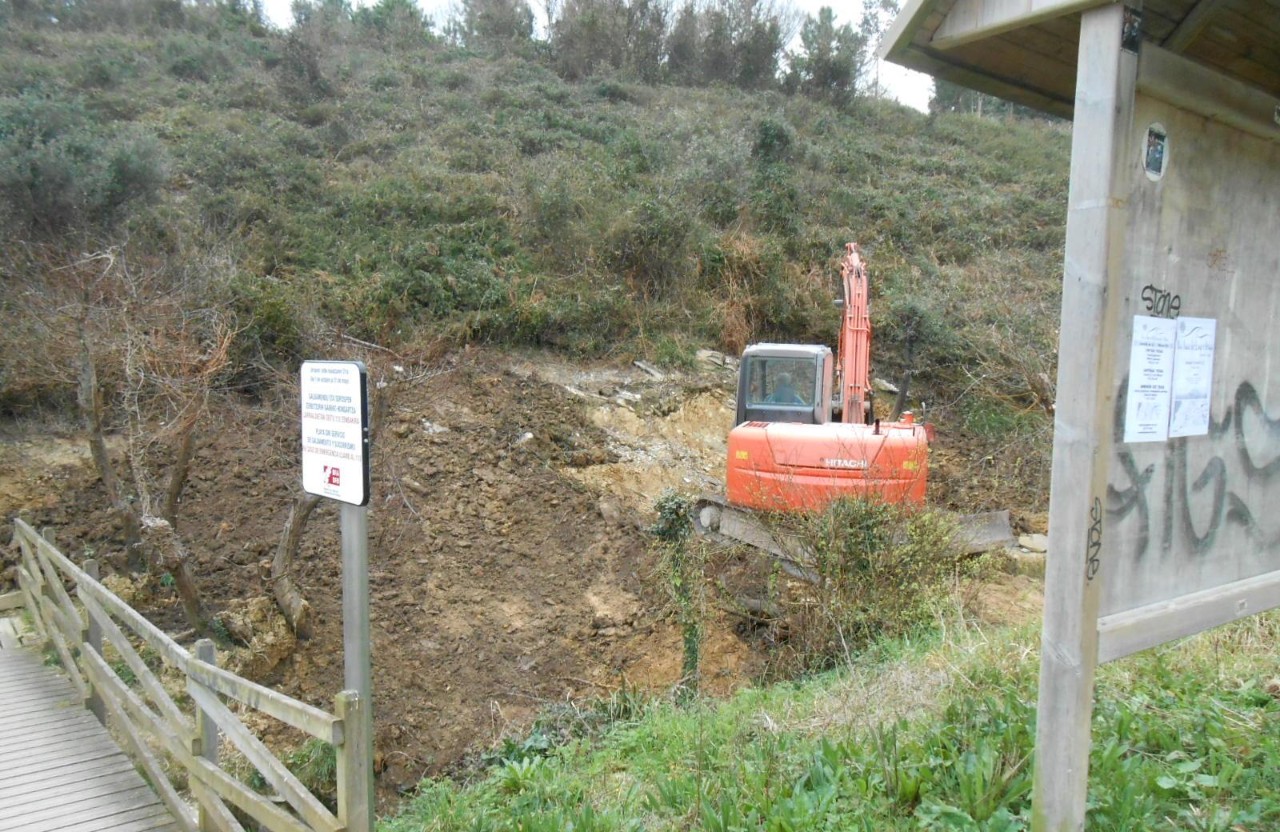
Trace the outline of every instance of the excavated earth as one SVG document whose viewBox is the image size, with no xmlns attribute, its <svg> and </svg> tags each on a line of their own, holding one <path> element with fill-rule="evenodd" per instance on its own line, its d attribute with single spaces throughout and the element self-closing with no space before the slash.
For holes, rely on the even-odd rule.
<svg viewBox="0 0 1280 832">
<path fill-rule="evenodd" d="M 602 698 L 623 687 L 661 693 L 678 681 L 682 646 L 648 526 L 656 499 L 669 487 L 687 494 L 718 491 L 733 409 L 733 370 L 708 363 L 670 378 L 628 365 L 579 366 L 543 355 L 467 350 L 421 366 L 370 360 L 377 428 L 369 522 L 376 768 L 384 801 L 416 785 L 424 775 L 458 771 L 504 737 L 520 736 L 548 705 Z M 206 602 L 239 645 L 227 660 L 238 672 L 330 711 L 343 676 L 340 545 L 336 507 L 321 503 L 306 529 L 294 575 L 316 612 L 313 637 L 296 641 L 270 601 L 269 563 L 299 485 L 296 397 L 286 393 L 269 402 L 221 404 L 202 437 L 177 524 L 189 545 Z M 82 436 L 9 426 L 0 447 L 0 511 L 54 529 L 59 546 L 76 558 L 93 554 L 105 562 L 104 572 L 123 571 L 120 528 L 108 510 Z M 702 690 L 724 695 L 760 677 L 770 660 L 769 643 L 711 593 L 702 656 Z M 118 574 L 107 582 L 154 621 L 189 641 L 176 597 L 161 578 L 137 580 Z M 731 588 L 760 570 L 742 553 L 720 557 L 713 584 Z M 258 725 L 274 745 L 287 747 L 299 740 L 281 727 Z M 0 593 L 12 584 L 15 553 L 8 549 L 0 566 Z M 1024 583 L 1011 590 L 1034 607 L 1035 588 Z M 116 442 L 117 467 L 124 472 L 123 442 Z"/>
</svg>

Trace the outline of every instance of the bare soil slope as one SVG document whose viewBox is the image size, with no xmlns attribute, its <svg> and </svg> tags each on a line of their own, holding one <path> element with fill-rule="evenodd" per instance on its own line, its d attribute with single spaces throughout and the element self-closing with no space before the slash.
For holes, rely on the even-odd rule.
<svg viewBox="0 0 1280 832">
<path fill-rule="evenodd" d="M 681 436 L 695 424 L 722 443 L 729 424 L 714 424 L 727 393 L 710 380 L 663 385 L 639 370 L 575 368 L 536 356 L 515 359 L 472 350 L 432 367 L 389 371 L 381 430 L 376 440 L 369 533 L 378 780 L 386 791 L 414 786 L 423 775 L 448 770 L 508 732 L 523 731 L 540 708 L 554 702 L 606 695 L 623 685 L 658 691 L 676 682 L 680 663 L 679 632 L 667 619 L 665 597 L 641 514 L 667 485 L 694 491 L 715 483 L 715 452 Z M 314 512 L 304 540 L 296 575 L 317 614 L 314 638 L 295 644 L 270 606 L 267 568 L 298 482 L 295 404 L 285 399 L 272 406 L 227 408 L 203 438 L 178 523 L 198 562 L 197 576 L 211 609 L 228 612 L 248 644 L 234 660 L 244 673 L 296 697 L 330 708 L 342 681 L 340 544 L 336 507 L 323 504 Z M 0 446 L 0 509 L 55 528 L 60 545 L 77 557 L 90 549 L 118 567 L 121 541 L 80 443 L 48 437 Z M 731 620 L 712 623 L 704 650 L 704 688 L 721 694 L 746 681 L 761 667 L 758 653 L 734 634 Z M 122 587 L 148 616 L 176 632 L 185 628 L 175 599 L 161 581 Z"/>
</svg>

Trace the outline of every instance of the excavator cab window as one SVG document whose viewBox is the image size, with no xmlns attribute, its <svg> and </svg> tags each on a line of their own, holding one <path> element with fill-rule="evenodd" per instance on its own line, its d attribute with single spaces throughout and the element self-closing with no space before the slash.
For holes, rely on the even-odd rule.
<svg viewBox="0 0 1280 832">
<path fill-rule="evenodd" d="M 821 380 L 822 360 L 814 356 L 785 356 L 751 355 L 746 357 L 741 371 L 738 422 L 749 421 L 816 423 L 815 404 L 823 405 Z"/>
</svg>

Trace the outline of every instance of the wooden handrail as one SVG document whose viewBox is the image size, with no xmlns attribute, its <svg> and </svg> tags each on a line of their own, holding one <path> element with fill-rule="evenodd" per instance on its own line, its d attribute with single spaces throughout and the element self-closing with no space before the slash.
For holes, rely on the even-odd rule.
<svg viewBox="0 0 1280 832">
<path fill-rule="evenodd" d="M 136 763 L 143 769 L 183 830 L 243 832 L 229 805 L 272 832 L 369 832 L 371 744 L 367 726 L 368 703 L 351 690 L 337 694 L 334 715 L 230 672 L 214 664 L 212 644 L 204 643 L 200 659 L 138 613 L 21 519 L 14 521 L 14 540 L 20 547 L 19 592 L 2 596 L 7 610 L 20 604 L 29 610 L 40 636 L 53 644 L 65 669 L 87 703 L 98 701 Z M 329 811 L 220 699 L 225 696 L 336 747 L 338 812 Z M 217 734 L 225 735 L 287 802 L 284 806 L 256 792 L 218 766 Z M 137 650 L 135 638 L 150 647 L 170 669 L 184 675 L 193 714 L 184 713 Z M 193 812 L 169 781 L 156 748 L 186 772 L 185 782 L 198 808 Z M 133 679 L 126 682 L 100 653 L 103 640 L 117 652 Z"/>
</svg>

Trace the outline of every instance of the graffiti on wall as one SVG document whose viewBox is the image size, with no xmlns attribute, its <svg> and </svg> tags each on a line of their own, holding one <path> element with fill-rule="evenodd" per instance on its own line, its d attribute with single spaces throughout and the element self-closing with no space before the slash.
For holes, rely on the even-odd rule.
<svg viewBox="0 0 1280 832">
<path fill-rule="evenodd" d="M 1208 437 L 1178 438 L 1166 442 L 1162 459 L 1140 468 L 1135 452 L 1123 443 L 1127 377 L 1120 385 L 1115 413 L 1117 460 L 1115 483 L 1108 486 L 1107 514 L 1117 522 L 1132 517 L 1137 527 L 1132 556 L 1143 560 L 1154 548 L 1167 553 L 1176 546 L 1198 557 L 1211 553 L 1224 530 L 1234 526 L 1244 531 L 1250 541 L 1264 550 L 1280 546 L 1280 526 L 1274 500 L 1275 492 L 1266 490 L 1271 484 L 1280 482 L 1280 417 L 1268 414 L 1252 382 L 1239 383 L 1232 403 L 1220 419 L 1211 419 Z M 1256 495 L 1251 505 L 1246 497 Z M 1266 504 L 1258 496 L 1270 497 Z"/>
</svg>

